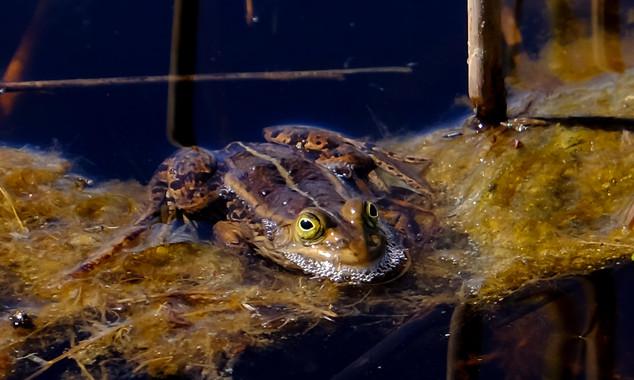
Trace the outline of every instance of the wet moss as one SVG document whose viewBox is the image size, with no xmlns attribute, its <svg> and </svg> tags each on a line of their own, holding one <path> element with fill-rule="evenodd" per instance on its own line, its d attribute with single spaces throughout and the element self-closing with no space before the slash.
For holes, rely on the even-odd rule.
<svg viewBox="0 0 634 380">
<path fill-rule="evenodd" d="M 536 280 L 570 273 L 586 273 L 606 265 L 628 259 L 634 251 L 634 240 L 631 232 L 634 177 L 634 154 L 630 133 L 626 130 L 605 130 L 597 126 L 564 126 L 557 124 L 518 131 L 504 127 L 477 132 L 465 129 L 462 135 L 451 139 L 443 138 L 447 131 L 441 131 L 409 144 L 406 150 L 434 158 L 426 176 L 440 192 L 437 212 L 440 218 L 448 221 L 455 229 L 465 232 L 477 248 L 478 258 L 471 261 L 473 276 L 468 282 L 470 293 L 479 299 L 495 299 Z"/>
</svg>

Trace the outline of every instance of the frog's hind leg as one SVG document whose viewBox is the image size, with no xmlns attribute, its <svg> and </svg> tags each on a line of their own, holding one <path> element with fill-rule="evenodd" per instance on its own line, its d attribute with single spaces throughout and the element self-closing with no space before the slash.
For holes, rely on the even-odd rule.
<svg viewBox="0 0 634 380">
<path fill-rule="evenodd" d="M 220 189 L 222 182 L 221 176 L 217 175 L 217 165 L 213 153 L 197 147 L 180 149 L 172 158 L 166 174 L 166 187 L 165 200 L 170 213 L 177 211 L 187 214 L 193 214 L 205 209 L 219 197 Z"/>
<path fill-rule="evenodd" d="M 67 273 L 67 277 L 75 278 L 80 277 L 93 271 L 94 269 L 118 254 L 131 244 L 134 240 L 148 229 L 148 226 L 144 225 L 134 225 L 125 229 L 125 230 L 112 240 L 103 248 L 94 252 L 87 258 Z"/>
<path fill-rule="evenodd" d="M 244 225 L 238 222 L 228 221 L 220 221 L 214 224 L 213 229 L 214 240 L 219 243 L 232 248 L 246 248 L 246 239 Z"/>
<path fill-rule="evenodd" d="M 320 153 L 316 162 L 330 170 L 338 176 L 349 178 L 356 174 L 363 177 L 376 167 L 400 181 L 419 194 L 432 194 L 431 188 L 421 173 L 429 166 L 430 160 L 413 156 L 405 156 L 381 149 L 373 144 L 348 138 L 338 133 L 326 130 L 297 125 L 283 125 L 274 127 L 265 128 L 264 133 L 266 141 L 275 143 L 294 146 L 298 149 Z"/>
<path fill-rule="evenodd" d="M 118 233 L 101 248 L 95 251 L 75 267 L 67 273 L 68 277 L 77 278 L 89 273 L 105 262 L 116 256 L 133 243 L 138 237 L 149 229 L 154 224 L 167 217 L 168 213 L 165 206 L 165 193 L 166 185 L 153 177 L 150 183 L 150 202 L 143 213 L 136 220 L 132 225 L 124 229 Z"/>
<path fill-rule="evenodd" d="M 404 163 L 420 165 L 426 165 L 422 169 L 426 168 L 430 164 L 430 160 L 426 158 L 408 155 L 401 155 L 392 151 L 384 150 L 373 146 L 372 151 L 379 152 L 393 159 Z"/>
<path fill-rule="evenodd" d="M 91 272 L 100 265 L 115 256 L 131 244 L 134 240 L 148 229 L 153 224 L 157 222 L 167 215 L 166 208 L 166 197 L 168 186 L 168 182 L 167 173 L 171 164 L 172 156 L 160 164 L 155 173 L 148 184 L 149 194 L 148 193 L 149 203 L 145 210 L 136 220 L 133 225 L 120 232 L 100 249 L 97 250 L 74 268 L 67 273 L 69 277 L 78 277 Z"/>
<path fill-rule="evenodd" d="M 423 172 L 430 162 L 421 158 L 416 158 L 408 156 L 399 158 L 393 153 L 389 153 L 374 147 L 369 154 L 373 159 L 376 166 L 387 174 L 402 182 L 415 192 L 424 195 L 431 195 L 432 191 L 431 187 L 423 176 Z"/>
<path fill-rule="evenodd" d="M 433 212 L 409 201 L 391 198 L 393 199 L 378 201 L 382 207 L 382 218 L 395 228 L 402 236 L 406 236 L 411 244 L 417 245 L 430 242 L 440 229 L 439 221 Z"/>
</svg>

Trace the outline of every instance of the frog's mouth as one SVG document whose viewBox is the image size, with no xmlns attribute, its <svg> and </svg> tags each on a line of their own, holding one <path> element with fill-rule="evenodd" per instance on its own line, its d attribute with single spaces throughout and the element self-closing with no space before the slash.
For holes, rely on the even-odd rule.
<svg viewBox="0 0 634 380">
<path fill-rule="evenodd" d="M 287 259 L 307 273 L 322 278 L 327 278 L 335 282 L 341 282 L 353 284 L 364 283 L 371 283 L 386 279 L 398 272 L 397 269 L 403 267 L 408 259 L 406 251 L 397 235 L 390 226 L 383 224 L 382 229 L 386 236 L 385 252 L 374 261 L 366 265 L 360 266 L 347 265 L 333 262 L 316 260 L 297 253 L 288 252 L 284 254 Z"/>
</svg>

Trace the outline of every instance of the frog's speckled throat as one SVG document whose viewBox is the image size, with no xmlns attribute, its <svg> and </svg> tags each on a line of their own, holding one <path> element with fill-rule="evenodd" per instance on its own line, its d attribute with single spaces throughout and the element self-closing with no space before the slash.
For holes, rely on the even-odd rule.
<svg viewBox="0 0 634 380">
<path fill-rule="evenodd" d="M 397 277 L 396 269 L 405 267 L 408 259 L 406 252 L 392 228 L 382 222 L 382 228 L 386 235 L 386 244 L 385 253 L 381 256 L 373 263 L 361 267 L 348 265 L 338 264 L 327 261 L 320 261 L 295 253 L 288 253 L 284 256 L 294 264 L 301 268 L 305 272 L 321 278 L 328 278 L 336 282 L 343 282 L 352 284 L 365 283 L 371 283 L 386 279 L 388 276 Z"/>
</svg>

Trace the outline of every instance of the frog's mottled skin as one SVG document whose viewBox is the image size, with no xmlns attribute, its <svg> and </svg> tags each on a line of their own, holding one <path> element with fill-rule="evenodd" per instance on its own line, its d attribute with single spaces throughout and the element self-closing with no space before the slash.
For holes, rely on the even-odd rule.
<svg viewBox="0 0 634 380">
<path fill-rule="evenodd" d="M 215 239 L 229 245 L 250 248 L 286 268 L 301 270 L 309 274 L 339 282 L 360 283 L 386 279 L 398 273 L 407 260 L 407 244 L 411 244 L 425 232 L 416 223 L 413 214 L 426 212 L 400 199 L 392 203 L 390 189 L 375 172 L 380 169 L 402 181 L 410 190 L 410 194 L 426 198 L 429 189 L 423 179 L 413 175 L 413 166 L 425 161 L 412 158 L 401 158 L 372 146 L 325 130 L 285 126 L 265 129 L 265 137 L 270 143 L 232 143 L 221 150 L 212 152 L 197 148 L 181 149 L 162 163 L 150 183 L 151 202 L 147 211 L 115 246 L 95 254 L 72 273 L 78 274 L 87 272 L 118 251 L 158 219 L 168 220 L 175 217 L 213 219 Z M 317 237 L 308 239 L 298 232 L 300 218 L 309 215 L 321 228 Z M 377 204 L 381 209 L 382 218 L 378 216 Z"/>
<path fill-rule="evenodd" d="M 426 166 L 429 161 L 423 158 L 408 156 L 400 156 L 394 153 L 381 149 L 373 144 L 345 137 L 335 132 L 322 129 L 298 125 L 283 125 L 263 129 L 266 141 L 295 146 L 299 150 L 315 152 L 320 153 L 315 162 L 327 167 L 340 176 L 348 177 L 364 173 L 369 175 L 369 180 L 385 190 L 387 185 L 376 182 L 381 180 L 373 174 L 375 169 L 380 169 L 404 183 L 414 191 L 421 194 L 430 194 L 430 189 L 426 181 L 421 175 L 422 165 Z"/>
</svg>

